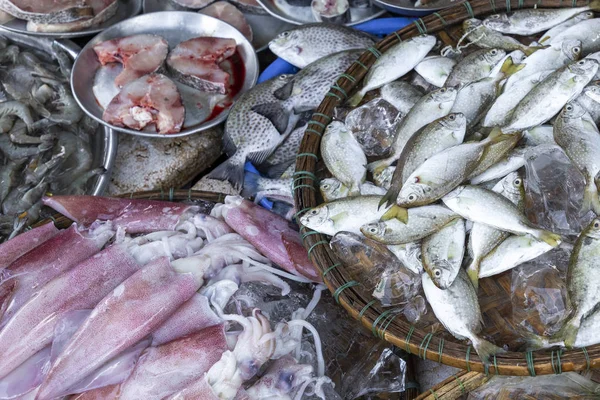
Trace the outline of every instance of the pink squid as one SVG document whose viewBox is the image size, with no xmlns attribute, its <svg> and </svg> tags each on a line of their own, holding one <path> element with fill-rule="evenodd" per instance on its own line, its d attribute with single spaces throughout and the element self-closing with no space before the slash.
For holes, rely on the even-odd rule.
<svg viewBox="0 0 600 400">
<path fill-rule="evenodd" d="M 45 285 L 8 320 L 0 332 L 0 378 L 5 376 L 34 354 L 51 343 L 55 327 L 62 313 L 76 310 L 92 308 L 122 282 L 142 267 L 128 254 L 123 245 L 113 245 L 80 263 L 52 280 Z"/>
<path fill-rule="evenodd" d="M 208 241 L 212 241 L 226 234 L 235 232 L 225 222 L 217 218 L 204 214 L 196 214 L 191 220 L 191 221 L 197 229 L 199 231 L 199 235 Z"/>
<path fill-rule="evenodd" d="M 225 204 L 215 207 L 213 214 L 217 215 L 221 214 L 227 224 L 276 264 L 285 270 L 297 276 L 307 278 L 314 282 L 322 282 L 322 279 L 314 266 L 308 258 L 308 254 L 301 241 L 298 232 L 291 228 L 287 220 L 239 196 L 226 196 Z"/>
<path fill-rule="evenodd" d="M 64 230 L 14 261 L 11 265 L 0 272 L 0 321 L 5 322 L 36 292 L 52 279 L 76 265 L 80 262 L 97 253 L 114 234 L 109 223 L 91 227 L 89 231 L 80 232 L 74 223 L 70 228 Z"/>
<path fill-rule="evenodd" d="M 86 392 L 69 397 L 69 400 L 106 400 L 117 399 L 120 387 L 120 383 L 115 385 L 111 385 L 96 389 L 91 390 Z"/>
<path fill-rule="evenodd" d="M 56 235 L 59 231 L 53 223 L 48 223 L 23 233 L 8 241 L 0 245 L 0 270 L 4 269 L 18 258 Z"/>
<path fill-rule="evenodd" d="M 220 359 L 222 354 L 228 350 L 223 325 L 216 325 L 204 329 L 196 333 L 159 346 L 149 348 L 143 353 L 131 375 L 121 386 L 120 398 L 130 400 L 141 400 L 162 399 L 185 388 L 201 377 Z"/>
<path fill-rule="evenodd" d="M 268 368 L 266 372 L 256 383 L 246 390 L 246 398 L 250 400 L 292 400 L 291 393 L 302 385 L 308 384 L 312 381 L 313 367 L 306 364 L 298 364 L 295 358 L 290 355 L 286 355 L 277 360 Z"/>
<path fill-rule="evenodd" d="M 172 263 L 166 258 L 161 258 L 152 262 L 119 285 L 108 295 L 98 303 L 91 314 L 73 336 L 53 364 L 38 393 L 37 400 L 48 400 L 68 393 L 71 387 L 109 360 L 149 335 L 163 323 L 202 286 L 204 271 L 196 267 L 182 269 L 178 259 Z"/>
<path fill-rule="evenodd" d="M 86 226 L 97 220 L 111 220 L 116 228 L 121 227 L 131 234 L 140 233 L 147 233 L 164 230 L 175 230 L 179 223 L 184 222 L 197 213 L 199 207 L 178 203 L 149 200 L 87 196 L 54 196 L 42 198 L 43 203 L 71 219 Z"/>
</svg>

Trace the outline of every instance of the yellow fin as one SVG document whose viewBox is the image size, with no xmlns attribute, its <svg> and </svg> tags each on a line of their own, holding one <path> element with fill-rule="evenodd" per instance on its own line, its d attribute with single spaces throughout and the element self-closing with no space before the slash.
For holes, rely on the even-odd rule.
<svg viewBox="0 0 600 400">
<path fill-rule="evenodd" d="M 391 220 L 391 219 L 395 218 L 405 224 L 408 222 L 408 210 L 395 204 L 387 211 L 383 215 L 381 219 L 383 221 Z"/>
</svg>

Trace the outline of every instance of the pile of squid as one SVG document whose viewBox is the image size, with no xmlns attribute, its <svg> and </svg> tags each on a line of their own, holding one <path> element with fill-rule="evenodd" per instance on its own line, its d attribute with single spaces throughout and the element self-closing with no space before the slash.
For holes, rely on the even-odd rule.
<svg viewBox="0 0 600 400">
<path fill-rule="evenodd" d="M 39 218 L 42 196 L 47 192 L 66 194 L 85 194 L 89 179 L 105 171 L 101 169 L 92 169 L 94 159 L 92 151 L 93 136 L 99 127 L 93 119 L 83 115 L 71 93 L 69 83 L 72 60 L 56 43 L 51 47 L 52 54 L 32 48 L 18 45 L 0 35 L 0 206 L 0 241 L 16 234 Z"/>
<path fill-rule="evenodd" d="M 320 283 L 297 234 L 284 219 L 237 196 L 228 196 L 223 204 L 214 205 L 210 215 L 200 212 L 199 206 L 168 202 L 80 196 L 44 197 L 43 203 L 75 221 L 69 228 L 58 230 L 52 222 L 32 229 L 0 245 L 0 399 L 201 399 L 300 399 L 306 392 L 323 398 L 322 385 L 331 381 L 324 375 L 325 368 L 318 331 L 305 320 L 318 303 L 324 285 L 317 285 L 312 301 L 273 327 L 267 316 L 255 307 L 248 316 L 224 311 L 240 284 L 253 281 L 275 286 L 286 296 L 291 288 L 281 277 L 304 283 Z M 305 327 L 311 334 L 315 344 L 315 366 L 297 362 Z"/>
</svg>

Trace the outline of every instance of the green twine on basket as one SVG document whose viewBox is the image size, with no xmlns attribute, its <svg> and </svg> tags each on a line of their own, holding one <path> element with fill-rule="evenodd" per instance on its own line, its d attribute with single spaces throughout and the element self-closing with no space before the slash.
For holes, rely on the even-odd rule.
<svg viewBox="0 0 600 400">
<path fill-rule="evenodd" d="M 343 94 L 343 96 L 347 98 L 348 97 L 346 91 L 337 84 L 337 81 L 332 87 L 332 89 L 336 89 L 337 90 L 341 93 Z"/>
<path fill-rule="evenodd" d="M 410 340 L 413 333 L 415 329 L 415 326 L 412 326 L 411 324 L 411 326 L 405 340 L 406 344 L 405 343 L 405 348 L 408 353 L 410 353 Z"/>
<path fill-rule="evenodd" d="M 581 348 L 581 349 L 584 354 L 584 355 L 586 359 L 586 372 L 590 370 L 590 361 L 588 353 L 586 348 L 584 347 Z"/>
<path fill-rule="evenodd" d="M 313 113 L 313 117 L 318 116 L 319 116 L 328 120 L 329 121 L 333 120 L 332 119 L 331 117 L 325 114 L 321 113 Z M 344 75 L 343 73 L 342 75 Z"/>
<path fill-rule="evenodd" d="M 466 389 L 463 383 L 459 377 L 455 375 L 455 379 L 458 383 L 461 389 L 462 394 L 466 394 Z"/>
<path fill-rule="evenodd" d="M 302 235 L 302 240 L 303 240 L 307 239 L 305 238 L 312 235 L 319 234 L 319 232 L 312 230 L 314 231 L 309 231 L 303 234 Z"/>
<path fill-rule="evenodd" d="M 310 179 L 314 181 L 318 179 L 315 174 L 312 173 L 307 171 L 297 171 L 299 172 L 294 172 L 292 176 L 296 177 L 300 177 L 301 176 L 306 179 Z"/>
<path fill-rule="evenodd" d="M 523 6 L 523 0 L 518 0 L 518 9 L 522 8 Z M 575 1 L 577 0 L 573 0 Z"/>
<path fill-rule="evenodd" d="M 489 2 L 493 12 L 496 13 L 497 11 L 496 12 L 496 7 L 495 0 L 489 0 Z"/>
<path fill-rule="evenodd" d="M 354 83 L 356 83 L 356 79 L 352 76 L 348 74 L 344 73 L 340 75 L 338 79 L 343 77 L 350 81 Z"/>
<path fill-rule="evenodd" d="M 316 192 L 316 190 L 313 185 L 305 184 L 300 184 L 298 185 L 294 185 L 292 188 L 293 192 L 294 191 L 301 188 L 306 188 L 310 189 L 314 192 Z M 297 178 L 300 179 L 305 179 L 303 178 Z"/>
<path fill-rule="evenodd" d="M 188 201 L 189 201 L 193 200 L 191 198 L 192 191 L 192 189 L 191 187 L 188 191 Z"/>
<path fill-rule="evenodd" d="M 443 350 L 444 344 L 444 340 L 445 339 L 441 338 L 440 339 L 438 350 L 438 363 L 441 363 L 442 361 Z"/>
<path fill-rule="evenodd" d="M 486 377 L 489 376 L 489 365 L 486 363 L 484 363 L 484 373 Z"/>
<path fill-rule="evenodd" d="M 297 154 L 296 158 L 305 157 L 311 157 L 315 158 L 316 161 L 318 161 L 318 156 L 316 154 L 312 153 L 300 153 L 298 154 Z"/>
<path fill-rule="evenodd" d="M 553 350 L 551 356 L 551 362 L 554 374 L 561 374 L 562 372 L 562 368 L 561 361 L 560 357 L 562 353 L 562 349 L 558 349 L 560 350 Z M 557 359 L 557 365 L 555 364 L 554 359 L 554 355 L 556 351 Z"/>
<path fill-rule="evenodd" d="M 330 91 L 326 95 L 326 97 L 333 97 L 337 98 L 341 103 L 343 100 L 344 99 L 337 94 Z"/>
<path fill-rule="evenodd" d="M 506 0 L 506 9 L 507 13 L 511 11 L 511 0 Z"/>
<path fill-rule="evenodd" d="M 444 26 L 448 24 L 447 23 L 443 17 L 437 12 L 435 12 L 432 14 L 439 18 Z M 492 1 L 494 0 L 489 0 Z"/>
<path fill-rule="evenodd" d="M 395 313 L 389 320 L 385 326 L 384 326 L 382 331 L 381 329 L 381 339 L 384 339 L 385 331 L 386 331 L 388 327 L 398 315 L 398 313 Z"/>
<path fill-rule="evenodd" d="M 369 68 L 363 64 L 363 63 L 358 60 L 357 60 L 353 63 L 355 63 L 359 65 L 365 69 L 367 72 L 369 69 Z"/>
<path fill-rule="evenodd" d="M 330 272 L 334 269 L 342 265 L 341 263 L 336 263 L 334 264 L 323 271 L 322 276 L 324 277 Z"/>
<path fill-rule="evenodd" d="M 495 375 L 499 375 L 499 371 L 498 370 L 496 354 L 493 355 L 494 359 L 494 363 Z"/>
<path fill-rule="evenodd" d="M 532 351 L 528 351 L 527 353 L 526 351 L 526 358 L 529 374 L 530 372 L 530 376 L 534 377 L 536 376 L 534 364 L 533 353 Z"/>
<path fill-rule="evenodd" d="M 469 345 L 466 352 L 466 356 L 465 360 L 466 362 L 466 368 L 468 372 L 471 372 L 469 358 L 470 360 L 470 354 L 472 346 L 470 345 Z"/>
<path fill-rule="evenodd" d="M 351 287 L 361 285 L 357 282 L 355 281 L 351 281 L 341 286 L 334 292 L 333 296 L 337 304 L 341 304 L 339 302 L 339 297 L 342 291 L 346 289 Z"/>
<path fill-rule="evenodd" d="M 422 22 L 423 21 L 419 18 L 413 22 L 417 28 L 417 29 L 421 35 L 427 34 L 426 33 L 426 29 L 420 25 Z"/>
<path fill-rule="evenodd" d="M 174 195 L 174 189 L 172 186 L 169 190 L 169 201 L 173 201 Z"/>
<path fill-rule="evenodd" d="M 378 336 L 376 332 L 376 327 L 380 321 L 393 311 L 392 309 L 385 311 L 378 316 L 375 320 L 372 325 L 372 332 L 373 336 L 377 337 Z"/>
<path fill-rule="evenodd" d="M 474 18 L 475 16 L 473 12 L 473 10 L 471 4 L 470 5 L 469 1 L 464 1 L 466 2 L 462 3 L 463 5 L 466 9 L 470 18 Z M 509 1 L 511 0 L 506 0 Z"/>
<path fill-rule="evenodd" d="M 312 120 L 307 124 L 309 125 L 313 124 L 318 126 L 322 128 L 323 129 L 325 129 L 327 125 L 321 122 L 313 120 Z"/>
<path fill-rule="evenodd" d="M 432 333 L 428 333 L 423 339 L 420 345 L 419 346 L 418 352 L 418 356 L 424 360 L 426 359 L 426 352 L 429 344 L 433 335 Z M 422 356 L 421 355 L 421 350 L 423 351 Z"/>
<path fill-rule="evenodd" d="M 56 223 L 56 218 L 55 220 L 54 216 L 50 215 L 49 218 L 54 222 L 52 223 Z"/>
<path fill-rule="evenodd" d="M 314 244 L 310 247 L 307 253 L 308 253 L 308 257 L 310 258 L 311 253 L 314 249 L 315 248 L 319 245 L 327 244 L 329 243 L 325 240 L 321 240 Z"/>
<path fill-rule="evenodd" d="M 382 54 L 377 48 L 373 47 L 369 47 L 368 49 L 367 47 L 367 51 L 371 52 L 375 57 L 376 58 L 378 58 L 382 56 Z"/>
<path fill-rule="evenodd" d="M 431 394 L 433 395 L 435 400 L 439 400 L 438 396 L 437 395 L 433 389 L 430 389 Z"/>
<path fill-rule="evenodd" d="M 394 34 L 399 42 L 402 42 L 402 39 L 397 31 L 394 31 Z"/>
<path fill-rule="evenodd" d="M 300 214 L 312 209 L 311 207 L 307 207 L 295 213 L 294 216 L 295 219 L 298 219 L 298 217 Z"/>
<path fill-rule="evenodd" d="M 365 312 L 367 311 L 367 309 L 375 303 L 376 303 L 376 300 L 372 300 L 366 304 L 363 308 L 358 315 L 358 317 L 359 319 L 363 317 Z"/>
</svg>

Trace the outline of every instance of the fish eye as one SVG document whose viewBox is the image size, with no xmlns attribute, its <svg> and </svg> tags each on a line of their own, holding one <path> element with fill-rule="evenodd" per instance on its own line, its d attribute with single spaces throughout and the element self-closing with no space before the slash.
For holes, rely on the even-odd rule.
<svg viewBox="0 0 600 400">
<path fill-rule="evenodd" d="M 573 110 L 573 106 L 569 104 L 570 105 L 568 105 L 564 108 L 568 111 L 572 111 Z"/>
<path fill-rule="evenodd" d="M 578 47 L 574 47 L 572 51 L 574 51 L 572 52 L 576 54 L 580 53 L 581 49 L 581 48 L 577 46 Z"/>
<path fill-rule="evenodd" d="M 330 187 L 330 185 L 328 184 L 326 184 L 321 187 L 325 190 L 328 190 Z"/>
<path fill-rule="evenodd" d="M 492 49 L 494 50 L 491 50 L 490 54 L 495 56 L 498 53 L 496 49 Z"/>
<path fill-rule="evenodd" d="M 411 201 L 415 201 L 417 198 L 418 197 L 414 194 L 410 194 L 408 197 L 408 200 Z"/>
<path fill-rule="evenodd" d="M 445 93 L 447 89 L 446 88 L 442 88 L 441 90 L 440 88 L 440 93 Z"/>
<path fill-rule="evenodd" d="M 437 278 L 441 277 L 442 273 L 441 270 L 437 269 L 436 269 L 432 272 L 434 272 L 434 276 Z"/>
<path fill-rule="evenodd" d="M 449 117 L 450 120 L 453 121 L 457 118 L 456 117 L 455 114 L 451 114 Z"/>
<path fill-rule="evenodd" d="M 584 65 L 585 63 L 585 61 L 583 60 L 580 61 L 576 64 L 580 65 Z"/>
<path fill-rule="evenodd" d="M 310 211 L 310 214 L 313 215 L 317 215 L 318 213 L 319 212 L 315 209 L 314 209 Z"/>
<path fill-rule="evenodd" d="M 517 178 L 516 180 L 515 178 L 514 185 L 516 186 L 520 186 L 522 182 L 521 179 L 522 178 Z"/>
<path fill-rule="evenodd" d="M 283 35 L 281 36 L 286 37 L 290 35 L 290 32 L 288 31 L 286 31 L 281 34 Z"/>
<path fill-rule="evenodd" d="M 594 228 L 596 229 L 600 228 L 600 221 L 596 220 L 593 225 Z"/>
<path fill-rule="evenodd" d="M 377 228 L 373 227 L 372 227 L 370 229 L 369 227 L 369 232 L 373 234 L 377 233 Z"/>
</svg>

